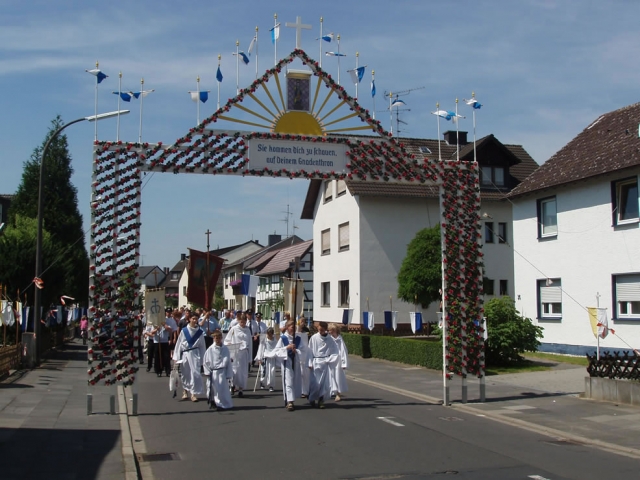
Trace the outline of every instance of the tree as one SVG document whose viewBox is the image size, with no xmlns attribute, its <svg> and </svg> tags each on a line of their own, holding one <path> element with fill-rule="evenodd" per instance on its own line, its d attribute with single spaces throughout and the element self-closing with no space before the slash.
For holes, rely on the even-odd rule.
<svg viewBox="0 0 640 480">
<path fill-rule="evenodd" d="M 526 351 L 536 351 L 540 344 L 539 340 L 543 335 L 543 329 L 533 324 L 532 320 L 521 316 L 515 307 L 515 301 L 507 296 L 497 298 L 492 298 L 485 306 L 485 311 L 487 322 L 488 339 L 485 344 L 487 363 L 492 365 L 522 362 L 524 358 L 520 355 Z"/>
<path fill-rule="evenodd" d="M 439 291 L 442 286 L 441 248 L 440 225 L 436 226 L 419 231 L 407 247 L 407 254 L 402 263 L 398 276 L 398 298 L 410 303 L 419 303 L 423 308 L 427 308 L 432 302 L 441 300 Z"/>
<path fill-rule="evenodd" d="M 71 184 L 70 179 L 73 172 L 66 135 L 58 135 L 50 145 L 45 163 L 43 223 L 44 227 L 51 237 L 53 258 L 42 257 L 44 270 L 41 275 L 45 283 L 43 305 L 47 305 L 51 298 L 65 294 L 75 298 L 82 304 L 86 304 L 88 297 L 88 273 L 89 261 L 84 242 L 83 224 L 77 201 L 77 189 Z M 25 161 L 22 179 L 8 213 L 8 223 L 17 228 L 17 217 L 37 219 L 38 209 L 38 198 L 41 156 L 45 145 L 50 136 L 64 123 L 58 115 L 52 122 L 51 127 L 41 146 L 35 148 L 29 160 Z M 32 278 L 35 271 L 34 261 L 29 257 L 22 260 L 18 265 L 20 270 L 25 270 Z M 60 279 L 55 282 L 51 281 L 50 269 L 54 264 L 61 267 L 64 273 Z"/>
</svg>

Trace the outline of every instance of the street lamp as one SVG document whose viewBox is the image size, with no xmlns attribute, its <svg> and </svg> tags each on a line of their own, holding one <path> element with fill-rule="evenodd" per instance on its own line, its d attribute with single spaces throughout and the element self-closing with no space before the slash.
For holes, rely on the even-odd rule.
<svg viewBox="0 0 640 480">
<path fill-rule="evenodd" d="M 35 277 L 37 278 L 41 275 L 42 265 L 42 247 L 43 221 L 42 214 L 44 199 L 45 160 L 49 147 L 52 142 L 63 130 L 71 125 L 84 121 L 91 122 L 126 114 L 130 112 L 129 110 L 121 110 L 90 116 L 78 118 L 58 128 L 49 138 L 46 143 L 42 152 L 40 169 L 38 197 L 37 224 L 36 257 Z M 38 364 L 40 359 L 40 353 L 38 348 L 40 329 L 40 321 L 41 295 L 40 288 L 35 288 L 34 297 L 34 338 L 33 346 L 35 349 L 35 363 Z"/>
</svg>

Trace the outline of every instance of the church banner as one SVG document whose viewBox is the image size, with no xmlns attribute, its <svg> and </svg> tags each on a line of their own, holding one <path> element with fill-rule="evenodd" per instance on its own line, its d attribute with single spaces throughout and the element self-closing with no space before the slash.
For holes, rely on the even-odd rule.
<svg viewBox="0 0 640 480">
<path fill-rule="evenodd" d="M 151 323 L 157 327 L 165 322 L 165 288 L 160 288 L 158 289 L 146 289 L 144 298 L 145 308 L 145 315 L 146 321 Z"/>
<path fill-rule="evenodd" d="M 187 298 L 189 302 L 203 307 L 208 310 L 216 287 L 222 266 L 224 262 L 223 258 L 205 252 L 189 249 L 190 253 L 188 272 Z M 209 267 L 207 275 L 207 263 Z"/>
<path fill-rule="evenodd" d="M 266 168 L 273 170 L 286 169 L 293 172 L 303 170 L 307 172 L 336 173 L 346 172 L 346 167 L 348 160 L 346 153 L 348 149 L 347 144 L 327 143 L 321 142 L 322 137 L 318 137 L 319 142 L 298 142 L 291 140 L 254 139 L 249 142 L 249 165 L 251 169 L 259 170 Z"/>
</svg>

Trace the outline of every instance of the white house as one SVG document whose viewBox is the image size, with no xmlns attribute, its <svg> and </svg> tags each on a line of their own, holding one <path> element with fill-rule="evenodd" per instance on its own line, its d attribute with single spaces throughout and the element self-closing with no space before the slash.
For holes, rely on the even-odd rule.
<svg viewBox="0 0 640 480">
<path fill-rule="evenodd" d="M 513 203 L 516 300 L 520 311 L 545 329 L 542 350 L 574 354 L 594 353 L 597 341 L 592 331 L 586 307 L 607 308 L 609 322 L 615 333 L 600 341 L 601 349 L 616 350 L 640 347 L 640 223 L 638 189 L 638 177 L 640 173 L 640 140 L 638 136 L 638 123 L 640 119 L 640 104 L 635 104 L 605 114 L 596 119 L 514 190 L 509 197 Z"/>
<path fill-rule="evenodd" d="M 383 310 L 398 311 L 398 323 L 403 325 L 406 332 L 410 312 L 415 310 L 415 306 L 397 299 L 397 274 L 406 255 L 407 246 L 419 230 L 437 225 L 440 220 L 438 187 L 433 185 L 386 184 L 338 180 L 314 180 L 310 183 L 302 215 L 302 219 L 313 219 L 315 320 L 340 322 L 345 308 L 353 309 L 353 323 L 361 323 L 363 310 L 373 311 L 377 324 L 383 324 Z M 513 253 L 510 246 L 511 230 L 511 206 L 505 195 L 539 166 L 533 160 L 521 146 L 501 144 L 492 134 L 476 142 L 476 155 L 481 168 L 481 189 L 482 211 L 485 215 L 484 222 L 485 299 L 502 294 L 513 295 Z M 403 139 L 406 149 L 420 158 L 437 159 L 439 146 L 437 140 L 415 139 Z M 443 159 L 456 158 L 456 132 L 445 132 L 445 143 L 440 145 Z M 466 142 L 466 132 L 460 132 L 460 161 L 474 161 L 474 145 Z M 435 322 L 437 305 L 433 304 L 423 315 L 426 321 Z"/>
</svg>

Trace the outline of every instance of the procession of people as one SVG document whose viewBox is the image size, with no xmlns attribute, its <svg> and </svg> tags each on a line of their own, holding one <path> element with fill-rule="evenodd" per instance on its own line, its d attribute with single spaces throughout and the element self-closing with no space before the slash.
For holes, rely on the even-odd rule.
<svg viewBox="0 0 640 480">
<path fill-rule="evenodd" d="M 260 312 L 224 310 L 219 321 L 217 310 L 183 309 L 167 309 L 162 325 L 147 324 L 143 331 L 147 356 L 147 372 L 154 371 L 160 378 L 164 372 L 170 379 L 170 389 L 177 397 L 177 389 L 182 388 L 181 400 L 197 402 L 204 397 L 211 408 L 220 411 L 233 409 L 233 397 L 243 397 L 250 388 L 249 375 L 254 369 L 256 376 L 255 387 L 273 392 L 281 388 L 285 409 L 295 411 L 295 402 L 306 401 L 313 407 L 324 409 L 326 401 L 333 397 L 339 403 L 347 390 L 347 379 L 344 371 L 348 365 L 348 351 L 340 334 L 341 324 L 318 322 L 313 335 L 303 315 L 295 322 L 288 311 L 283 314 L 284 321 L 274 328 L 266 325 Z M 281 374 L 281 382 L 276 382 L 276 371 L 279 366 Z"/>
</svg>

